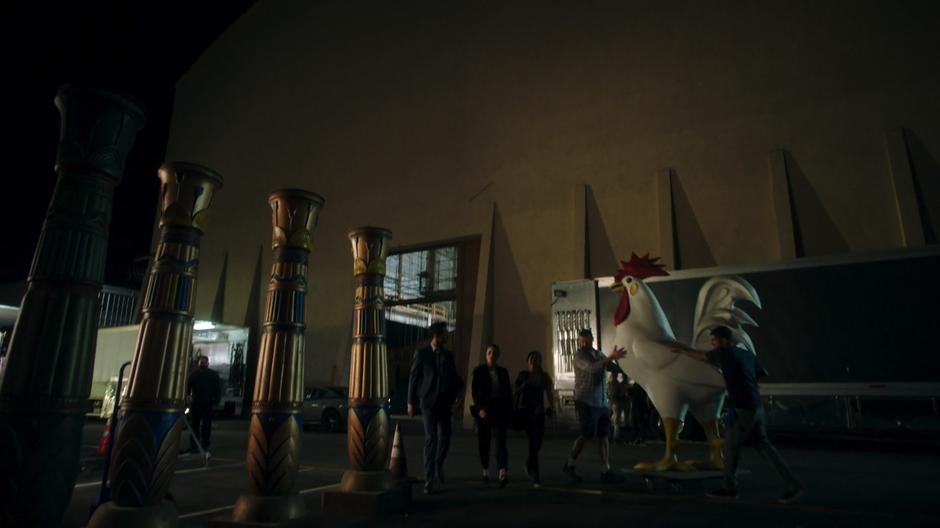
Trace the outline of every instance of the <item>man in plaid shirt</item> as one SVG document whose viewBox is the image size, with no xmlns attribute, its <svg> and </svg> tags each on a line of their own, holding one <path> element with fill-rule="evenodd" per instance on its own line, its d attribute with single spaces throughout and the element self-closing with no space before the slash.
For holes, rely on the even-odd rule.
<svg viewBox="0 0 940 528">
<path fill-rule="evenodd" d="M 581 481 L 575 470 L 575 461 L 580 454 L 587 440 L 596 436 L 602 465 L 601 481 L 605 483 L 619 483 L 624 478 L 610 469 L 609 454 L 610 411 L 608 406 L 606 380 L 607 372 L 622 372 L 615 362 L 626 354 L 624 349 L 616 348 L 608 357 L 593 347 L 593 335 L 590 329 L 584 329 L 579 332 L 579 347 L 574 359 L 575 387 L 574 396 L 580 427 L 580 434 L 573 444 L 569 457 L 562 471 L 575 482 Z"/>
</svg>

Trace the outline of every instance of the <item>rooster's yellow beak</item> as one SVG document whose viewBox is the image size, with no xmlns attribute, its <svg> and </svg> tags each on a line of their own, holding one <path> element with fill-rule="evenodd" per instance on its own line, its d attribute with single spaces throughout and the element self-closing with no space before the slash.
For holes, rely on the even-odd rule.
<svg viewBox="0 0 940 528">
<path fill-rule="evenodd" d="M 616 292 L 619 291 L 623 289 L 623 284 L 619 282 L 615 282 L 610 286 L 611 290 Z"/>
</svg>

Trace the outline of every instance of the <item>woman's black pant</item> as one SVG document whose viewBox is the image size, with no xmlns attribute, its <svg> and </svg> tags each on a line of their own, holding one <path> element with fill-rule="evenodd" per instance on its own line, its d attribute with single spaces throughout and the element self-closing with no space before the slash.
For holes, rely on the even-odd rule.
<svg viewBox="0 0 940 528">
<path fill-rule="evenodd" d="M 496 461 L 498 469 L 508 469 L 507 424 L 502 420 L 494 421 L 492 418 L 482 419 L 477 418 L 477 424 L 478 444 L 481 467 L 485 469 L 489 467 L 491 440 L 495 440 L 496 448 Z"/>
<path fill-rule="evenodd" d="M 526 463 L 526 467 L 531 476 L 538 476 L 539 472 L 538 455 L 543 443 L 545 424 L 545 415 L 531 415 L 527 421 L 525 430 L 528 440 L 528 455 Z"/>
</svg>

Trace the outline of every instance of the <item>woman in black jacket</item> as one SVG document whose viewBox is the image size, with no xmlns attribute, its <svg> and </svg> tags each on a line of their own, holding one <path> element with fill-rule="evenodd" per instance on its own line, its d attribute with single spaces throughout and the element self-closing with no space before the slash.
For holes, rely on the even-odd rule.
<svg viewBox="0 0 940 528">
<path fill-rule="evenodd" d="M 532 350 L 528 355 L 527 360 L 528 370 L 520 372 L 515 382 L 516 398 L 516 410 L 525 429 L 528 440 L 528 457 L 526 461 L 526 470 L 535 488 L 541 486 L 539 470 L 538 457 L 544 436 L 545 416 L 551 417 L 554 413 L 555 401 L 553 382 L 552 378 L 542 369 L 542 356 L 540 352 Z"/>
<path fill-rule="evenodd" d="M 497 364 L 500 354 L 498 345 L 492 344 L 486 348 L 485 363 L 473 370 L 471 390 L 473 402 L 472 413 L 475 418 L 478 437 L 478 445 L 484 485 L 489 483 L 488 467 L 491 438 L 495 438 L 499 485 L 504 488 L 508 482 L 506 473 L 508 464 L 507 433 L 512 407 L 512 391 L 508 371 Z"/>
</svg>

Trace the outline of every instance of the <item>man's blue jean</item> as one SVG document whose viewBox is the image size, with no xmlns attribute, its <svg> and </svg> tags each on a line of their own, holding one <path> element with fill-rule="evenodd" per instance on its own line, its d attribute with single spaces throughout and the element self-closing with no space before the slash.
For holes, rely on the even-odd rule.
<svg viewBox="0 0 940 528">
<path fill-rule="evenodd" d="M 442 468 L 450 446 L 452 429 L 450 409 L 443 411 L 431 409 L 422 409 L 422 419 L 425 436 L 424 461 L 425 471 L 425 481 L 430 483 L 435 476 L 441 480 L 443 473 Z"/>
</svg>

